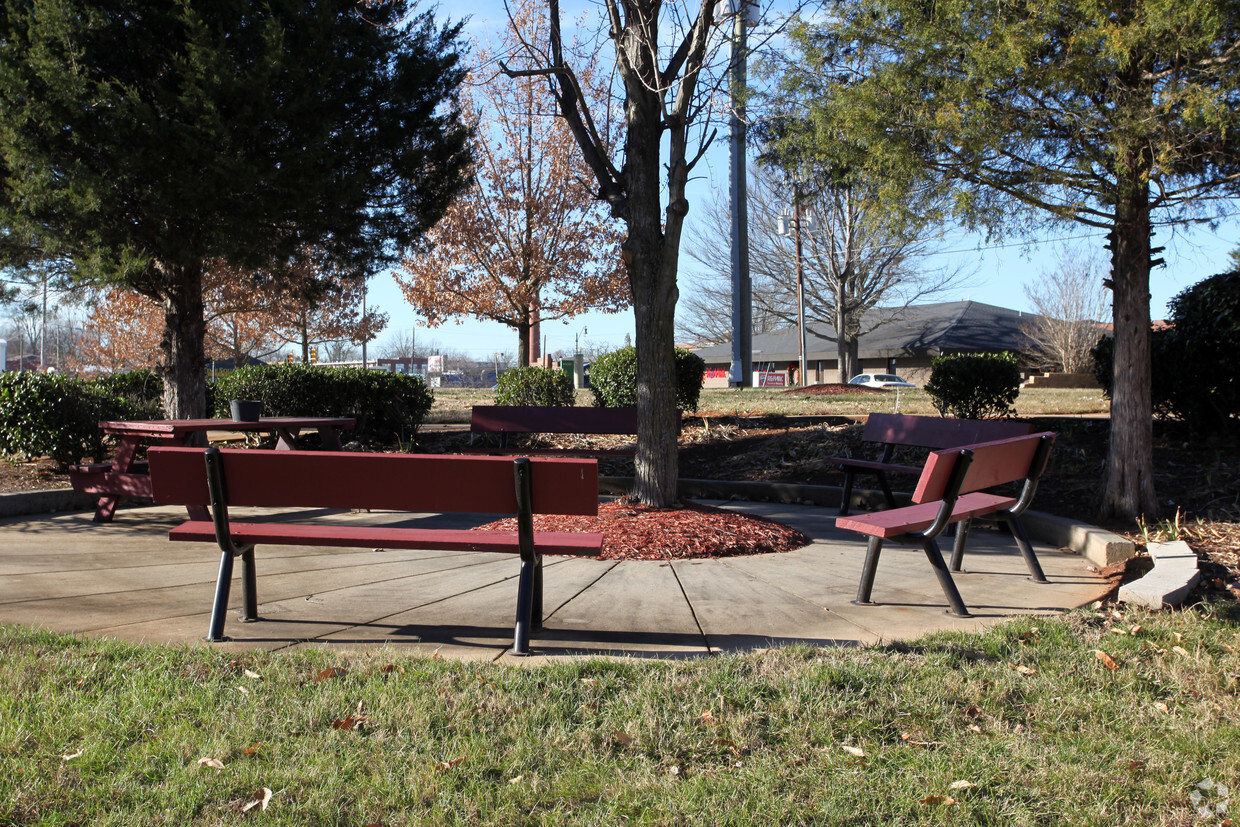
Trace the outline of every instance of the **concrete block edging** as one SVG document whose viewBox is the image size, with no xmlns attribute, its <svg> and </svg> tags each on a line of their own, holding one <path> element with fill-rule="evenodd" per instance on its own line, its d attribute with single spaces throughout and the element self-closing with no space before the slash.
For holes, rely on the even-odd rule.
<svg viewBox="0 0 1240 827">
<path fill-rule="evenodd" d="M 1093 526 L 1035 511 L 1028 511 L 1021 520 L 1033 538 L 1079 553 L 1097 567 L 1105 568 L 1136 556 L 1135 545 L 1122 537 Z M 841 491 L 839 487 L 790 484 L 683 479 L 680 483 L 680 496 L 716 499 L 740 499 L 838 507 Z M 96 496 L 78 493 L 70 489 L 51 490 L 0 494 L 0 518 L 74 510 L 89 510 L 95 507 Z M 634 484 L 631 477 L 600 477 L 600 492 L 619 495 L 628 493 Z M 853 492 L 862 506 L 873 508 L 881 507 L 881 492 L 864 490 Z"/>
</svg>

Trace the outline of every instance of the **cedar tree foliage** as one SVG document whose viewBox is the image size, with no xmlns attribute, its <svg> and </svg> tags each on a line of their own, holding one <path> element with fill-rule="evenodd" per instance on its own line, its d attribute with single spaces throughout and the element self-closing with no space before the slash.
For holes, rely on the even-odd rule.
<svg viewBox="0 0 1240 827">
<path fill-rule="evenodd" d="M 410 254 L 394 276 L 408 302 L 433 326 L 462 315 L 502 323 L 518 333 L 518 364 L 529 364 L 531 321 L 567 318 L 590 310 L 617 311 L 629 306 L 629 288 L 620 255 L 620 226 L 588 188 L 589 174 L 566 124 L 550 106 L 535 77 L 511 78 L 494 72 L 494 55 L 479 49 L 477 67 L 468 80 L 472 93 L 463 98 L 463 110 L 476 127 L 474 183 L 426 236 L 431 249 Z M 502 55 L 518 48 L 513 29 L 529 31 L 542 23 L 534 10 L 523 5 L 513 11 L 513 25 L 499 46 Z"/>
<path fill-rule="evenodd" d="M 161 351 L 166 413 L 175 418 L 205 414 L 203 274 L 210 261 L 249 269 L 291 264 L 313 247 L 359 278 L 419 240 L 468 180 L 468 129 L 461 123 L 455 95 L 464 74 L 458 64 L 458 26 L 441 26 L 427 13 L 404 19 L 410 5 L 396 1 L 364 10 L 351 0 L 272 0 L 258 5 L 248 0 L 12 0 L 0 6 L 0 220 L 7 254 L 20 249 L 14 239 L 35 239 L 35 246 L 73 257 L 79 279 L 129 286 L 160 304 L 164 317 Z"/>
<path fill-rule="evenodd" d="M 851 164 L 924 166 L 956 187 L 956 205 L 966 220 L 996 231 L 1039 231 L 1050 221 L 1071 222 L 1108 231 L 1115 351 L 1111 438 L 1100 507 L 1102 519 L 1125 521 L 1157 513 L 1153 476 L 1150 376 L 1150 268 L 1162 262 L 1151 243 L 1154 225 L 1211 216 L 1218 196 L 1233 194 L 1240 179 L 1240 2 L 1234 0 L 941 0 L 857 0 L 835 8 L 831 20 L 795 33 L 808 56 L 802 74 L 822 90 L 805 119 L 820 143 L 841 135 L 855 151 Z"/>
</svg>

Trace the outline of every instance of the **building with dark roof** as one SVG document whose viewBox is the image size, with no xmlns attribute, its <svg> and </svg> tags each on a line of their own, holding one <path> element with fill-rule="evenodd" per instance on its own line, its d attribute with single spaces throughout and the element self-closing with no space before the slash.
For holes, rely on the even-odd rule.
<svg viewBox="0 0 1240 827">
<path fill-rule="evenodd" d="M 1010 351 L 1025 355 L 1032 347 L 1026 331 L 1040 316 L 972 301 L 961 301 L 911 306 L 899 311 L 898 317 L 859 337 L 859 358 L 862 372 L 896 373 L 911 382 L 922 385 L 928 378 L 932 358 L 943 354 Z M 753 335 L 753 371 L 782 376 L 784 382 L 794 383 L 799 359 L 797 328 L 793 326 L 769 333 Z M 830 325 L 806 325 L 806 356 L 809 384 L 837 381 L 837 344 L 817 334 L 835 335 Z M 694 351 L 706 361 L 708 387 L 726 385 L 731 358 L 731 344 L 725 343 L 701 348 Z M 886 317 L 892 310 L 871 311 Z"/>
</svg>

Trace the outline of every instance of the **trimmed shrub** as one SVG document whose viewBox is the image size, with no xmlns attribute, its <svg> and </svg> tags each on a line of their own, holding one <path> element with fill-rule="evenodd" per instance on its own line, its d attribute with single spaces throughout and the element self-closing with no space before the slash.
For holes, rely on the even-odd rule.
<svg viewBox="0 0 1240 827">
<path fill-rule="evenodd" d="M 1154 414 L 1162 418 L 1178 417 L 1196 431 L 1206 433 L 1218 431 L 1235 424 L 1240 416 L 1240 365 L 1234 356 L 1240 349 L 1240 270 L 1212 276 L 1184 290 L 1170 301 L 1170 326 L 1151 332 L 1151 390 Z M 1109 399 L 1113 389 L 1114 342 L 1105 336 L 1092 351 L 1095 361 L 1095 374 Z"/>
<path fill-rule="evenodd" d="M 147 368 L 121 373 L 117 373 L 97 378 L 89 381 L 107 395 L 117 397 L 125 402 L 124 419 L 164 419 L 166 415 L 163 406 L 163 381 L 155 370 Z"/>
<path fill-rule="evenodd" d="M 405 443 L 414 435 L 433 404 L 433 395 L 419 377 L 362 368 L 332 368 L 301 364 L 280 364 L 265 366 L 246 366 L 218 378 L 215 384 L 214 401 L 216 416 L 229 416 L 229 402 L 233 399 L 262 400 L 264 416 L 308 416 L 353 417 L 357 419 L 354 438 L 364 443 L 384 445 Z"/>
<path fill-rule="evenodd" d="M 497 382 L 496 405 L 541 406 L 573 406 L 575 402 L 575 392 L 571 377 L 564 371 L 551 368 L 528 366 L 506 370 L 499 377 Z"/>
<path fill-rule="evenodd" d="M 1014 403 L 1020 391 L 1021 375 L 1016 356 L 1009 352 L 999 353 L 958 354 L 935 357 L 932 362 L 931 376 L 925 388 L 940 415 L 968 419 L 1007 418 L 1015 415 Z"/>
<path fill-rule="evenodd" d="M 52 458 L 62 471 L 85 456 L 100 461 L 105 455 L 103 435 L 97 423 L 102 420 L 126 418 L 127 411 L 124 401 L 107 393 L 96 384 L 57 373 L 24 372 L 0 372 L 0 455 L 9 458 L 33 459 L 44 456 Z"/>
<path fill-rule="evenodd" d="M 636 349 L 630 346 L 598 357 L 591 363 L 590 382 L 596 407 L 631 407 L 636 405 Z M 705 369 L 704 359 L 687 350 L 678 348 L 675 353 L 676 389 L 677 407 L 683 411 L 697 411 Z"/>
</svg>

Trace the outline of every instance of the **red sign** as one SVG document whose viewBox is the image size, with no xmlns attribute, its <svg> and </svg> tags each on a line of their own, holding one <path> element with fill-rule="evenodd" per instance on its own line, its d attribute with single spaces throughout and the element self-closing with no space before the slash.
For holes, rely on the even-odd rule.
<svg viewBox="0 0 1240 827">
<path fill-rule="evenodd" d="M 781 372 L 769 372 L 760 374 L 760 387 L 786 387 L 786 375 Z"/>
</svg>

